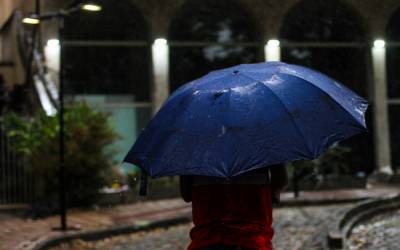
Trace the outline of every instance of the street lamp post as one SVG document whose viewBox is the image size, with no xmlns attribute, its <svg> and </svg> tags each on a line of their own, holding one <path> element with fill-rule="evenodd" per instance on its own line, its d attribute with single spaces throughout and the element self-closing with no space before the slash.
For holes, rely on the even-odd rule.
<svg viewBox="0 0 400 250">
<path fill-rule="evenodd" d="M 59 161 L 59 188 L 60 216 L 61 230 L 64 231 L 67 229 L 66 215 L 67 211 L 66 193 L 67 191 L 65 187 L 65 155 L 64 151 L 65 145 L 64 122 L 64 68 L 63 66 L 64 64 L 63 41 L 64 18 L 60 18 L 58 22 L 59 27 L 58 28 L 59 42 L 60 52 L 59 73 Z"/>
<path fill-rule="evenodd" d="M 83 10 L 86 11 L 101 11 L 101 6 L 93 4 L 80 4 L 68 9 L 62 9 L 55 12 L 46 13 L 38 15 L 39 14 L 33 14 L 23 19 L 23 23 L 28 24 L 35 25 L 40 24 L 41 21 L 49 20 L 54 18 L 58 18 L 58 35 L 60 51 L 59 74 L 59 194 L 60 216 L 60 229 L 63 231 L 67 230 L 67 221 L 66 217 L 67 211 L 67 207 L 65 181 L 65 151 L 64 108 L 64 78 L 65 72 L 64 67 L 63 38 L 64 22 L 66 17 L 75 12 Z"/>
</svg>

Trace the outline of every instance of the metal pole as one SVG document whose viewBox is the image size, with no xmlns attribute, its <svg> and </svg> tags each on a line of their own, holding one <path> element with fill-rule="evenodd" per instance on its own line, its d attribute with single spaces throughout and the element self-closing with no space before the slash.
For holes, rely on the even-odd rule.
<svg viewBox="0 0 400 250">
<path fill-rule="evenodd" d="M 10 143 L 9 139 L 7 135 L 5 135 L 6 141 L 6 152 L 7 156 L 6 167 L 7 172 L 6 173 L 7 186 L 6 191 L 6 202 L 11 203 L 11 196 L 13 196 L 9 193 L 11 193 L 12 180 L 11 179 L 12 173 L 11 160 L 11 156 Z"/>
<path fill-rule="evenodd" d="M 0 200 L 0 204 L 5 204 L 6 202 L 6 174 L 5 170 L 6 162 L 5 164 L 6 158 L 5 160 L 6 155 L 5 146 L 5 130 L 2 122 L 0 119 L 0 151 L 1 149 L 0 156 L 0 166 L 1 174 L 0 179 L 2 184 L 1 187 Z"/>
<path fill-rule="evenodd" d="M 17 184 L 18 176 L 18 171 L 16 163 L 16 160 L 15 151 L 12 144 L 13 144 L 13 141 L 11 140 L 10 139 L 11 157 L 11 163 L 12 175 L 11 179 L 12 181 L 12 185 L 10 189 L 11 199 L 11 203 L 17 203 L 17 199 L 18 197 L 17 192 L 17 188 L 18 182 Z"/>
<path fill-rule="evenodd" d="M 298 180 L 299 176 L 298 171 L 296 167 L 294 167 L 293 179 L 292 179 L 293 181 L 293 185 L 294 197 L 297 198 L 299 197 L 299 191 Z"/>
<path fill-rule="evenodd" d="M 64 127 L 64 83 L 63 50 L 63 38 L 64 18 L 60 17 L 58 21 L 59 25 L 59 35 L 60 57 L 59 82 L 59 143 L 59 156 L 60 160 L 59 171 L 59 196 L 60 208 L 61 230 L 64 231 L 67 229 L 66 212 L 67 214 L 66 199 L 65 176 L 65 157 L 64 153 L 65 143 L 64 138 L 65 140 Z"/>
</svg>

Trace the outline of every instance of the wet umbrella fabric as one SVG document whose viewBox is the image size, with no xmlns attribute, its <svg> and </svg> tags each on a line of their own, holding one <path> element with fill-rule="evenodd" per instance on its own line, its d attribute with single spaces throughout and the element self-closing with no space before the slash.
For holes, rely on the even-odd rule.
<svg viewBox="0 0 400 250">
<path fill-rule="evenodd" d="M 264 166 L 301 159 L 314 159 L 336 142 L 366 130 L 365 113 L 368 105 L 366 101 L 336 81 L 316 71 L 304 67 L 277 62 L 270 63 L 244 64 L 211 72 L 203 77 L 184 85 L 173 93 L 143 131 L 123 161 L 136 164 L 152 177 L 176 175 L 201 175 L 223 177 L 231 177 Z"/>
</svg>

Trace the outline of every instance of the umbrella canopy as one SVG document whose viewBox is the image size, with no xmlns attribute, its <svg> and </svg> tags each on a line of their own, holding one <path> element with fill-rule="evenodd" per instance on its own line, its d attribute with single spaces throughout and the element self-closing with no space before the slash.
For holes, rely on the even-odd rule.
<svg viewBox="0 0 400 250">
<path fill-rule="evenodd" d="M 368 105 L 366 101 L 338 82 L 319 72 L 304 67 L 277 62 L 244 64 L 212 72 L 198 79 L 184 85 L 173 93 L 143 131 L 123 161 L 138 165 L 143 170 L 153 177 L 176 175 L 201 175 L 223 177 L 231 177 L 261 167 L 301 159 L 314 159 L 334 143 L 366 130 L 365 113 Z"/>
</svg>

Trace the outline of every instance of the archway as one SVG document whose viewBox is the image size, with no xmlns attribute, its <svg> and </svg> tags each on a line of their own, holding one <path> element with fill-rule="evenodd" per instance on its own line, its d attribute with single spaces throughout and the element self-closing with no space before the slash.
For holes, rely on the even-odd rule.
<svg viewBox="0 0 400 250">
<path fill-rule="evenodd" d="M 316 0 L 303 0 L 290 9 L 285 18 L 280 33 L 280 38 L 283 42 L 282 49 L 282 61 L 307 66 L 316 69 L 343 83 L 360 95 L 368 99 L 368 89 L 366 69 L 367 53 L 365 46 L 363 44 L 365 37 L 363 29 L 358 14 L 354 11 L 342 1 Z M 372 132 L 368 135 L 362 134 L 345 141 L 341 145 L 351 148 L 351 153 L 349 153 L 346 159 L 347 164 L 351 169 L 353 173 L 360 171 L 370 173 L 374 168 L 374 152 Z M 367 117 L 369 128 L 372 126 L 371 112 L 369 109 Z"/>
<path fill-rule="evenodd" d="M 77 12 L 66 19 L 63 37 L 68 45 L 64 48 L 65 58 L 65 72 L 66 89 L 69 94 L 129 94 L 134 95 L 135 101 L 146 102 L 150 101 L 150 51 L 147 42 L 149 38 L 149 31 L 143 17 L 139 11 L 126 0 L 113 1 L 103 0 L 94 1 L 102 6 L 102 11 L 97 13 Z M 75 45 L 69 46 L 67 41 L 76 41 Z"/>
<path fill-rule="evenodd" d="M 123 158 L 140 132 L 151 117 L 151 102 L 150 85 L 151 59 L 149 37 L 150 33 L 143 16 L 128 0 L 111 1 L 107 0 L 97 0 L 93 2 L 102 6 L 102 11 L 91 13 L 80 11 L 66 18 L 64 31 L 62 36 L 66 44 L 63 49 L 65 70 L 64 76 L 66 93 L 71 100 L 83 100 L 98 110 L 108 112 L 111 116 L 109 122 L 120 136 L 120 138 L 113 146 L 116 151 L 113 157 L 115 161 L 121 163 Z M 124 170 L 129 171 L 129 165 Z M 81 2 L 77 0 L 74 4 Z"/>
<path fill-rule="evenodd" d="M 285 42 L 291 42 L 304 43 L 300 46 L 290 47 L 284 47 L 282 51 L 282 59 L 287 62 L 309 66 L 321 71 L 329 75 L 342 82 L 362 96 L 368 97 L 365 69 L 366 65 L 365 51 L 362 46 L 357 46 L 357 43 L 363 42 L 365 38 L 362 26 L 356 13 L 340 1 L 316 0 L 304 0 L 293 7 L 287 14 L 284 20 L 280 33 L 280 38 Z M 339 43 L 354 43 L 354 45 L 345 45 Z"/>
<path fill-rule="evenodd" d="M 181 85 L 189 81 L 204 75 L 210 71 L 242 63 L 252 63 L 262 60 L 262 53 L 259 34 L 257 25 L 252 18 L 237 1 L 227 0 L 216 1 L 212 0 L 193 0 L 186 2 L 181 8 L 173 19 L 169 31 L 169 40 L 171 41 L 170 72 L 170 88 L 172 92 Z"/>
</svg>

